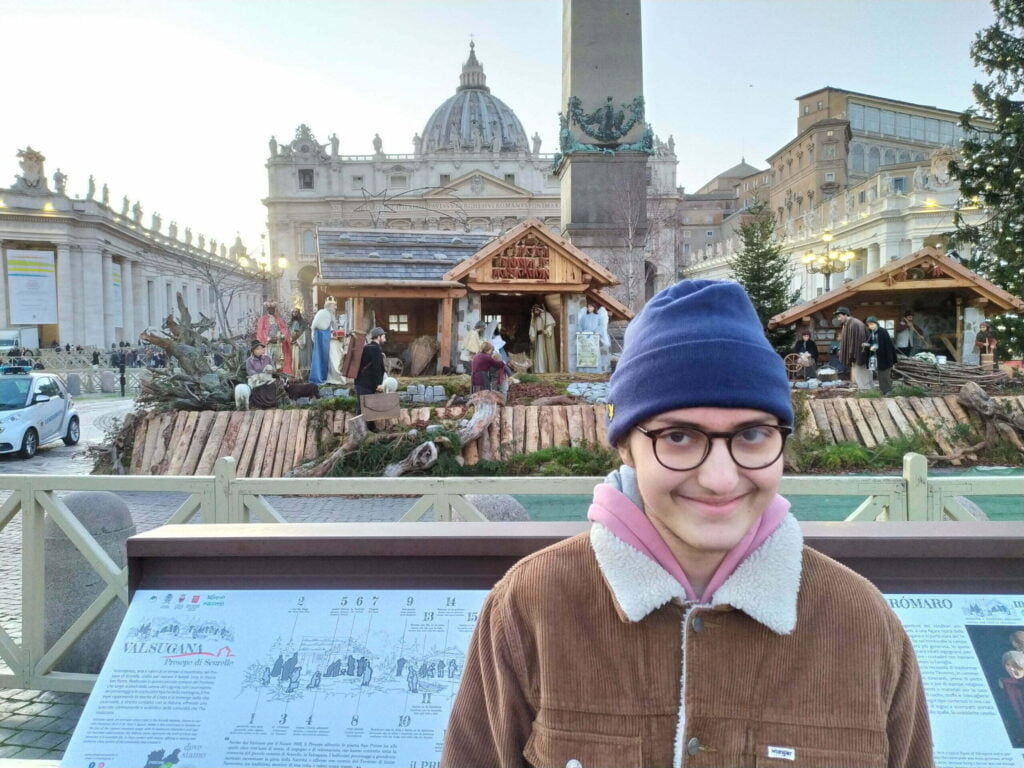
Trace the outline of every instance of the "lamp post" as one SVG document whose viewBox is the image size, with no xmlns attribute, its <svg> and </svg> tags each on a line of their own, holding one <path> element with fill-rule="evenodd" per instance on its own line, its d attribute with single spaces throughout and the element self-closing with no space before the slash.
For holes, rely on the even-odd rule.
<svg viewBox="0 0 1024 768">
<path fill-rule="evenodd" d="M 817 253 L 809 250 L 803 255 L 802 261 L 808 273 L 824 275 L 826 292 L 830 291 L 830 281 L 831 275 L 844 272 L 848 269 L 850 262 L 857 257 L 852 250 L 832 250 L 831 245 L 833 237 L 830 233 L 826 233 L 821 237 L 825 244 L 825 252 Z"/>
</svg>

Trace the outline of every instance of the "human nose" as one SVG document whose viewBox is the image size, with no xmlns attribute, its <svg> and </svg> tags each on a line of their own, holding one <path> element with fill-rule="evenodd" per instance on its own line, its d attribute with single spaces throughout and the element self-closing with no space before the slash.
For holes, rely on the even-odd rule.
<svg viewBox="0 0 1024 768">
<path fill-rule="evenodd" d="M 735 489 L 739 476 L 738 468 L 729 451 L 727 440 L 723 438 L 712 438 L 709 453 L 705 460 L 698 468 L 697 479 L 701 486 L 716 495 L 725 495 Z"/>
</svg>

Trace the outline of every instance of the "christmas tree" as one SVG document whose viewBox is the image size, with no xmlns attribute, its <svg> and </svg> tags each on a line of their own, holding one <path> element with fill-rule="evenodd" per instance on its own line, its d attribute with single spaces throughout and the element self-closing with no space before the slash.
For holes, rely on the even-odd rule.
<svg viewBox="0 0 1024 768">
<path fill-rule="evenodd" d="M 792 290 L 793 271 L 787 258 L 774 238 L 775 218 L 763 203 L 758 203 L 749 208 L 750 220 L 741 225 L 739 232 L 742 242 L 742 248 L 735 256 L 731 264 L 732 278 L 743 286 L 751 300 L 771 344 L 783 356 L 791 351 L 794 343 L 794 331 L 786 326 L 768 331 L 767 325 L 770 318 L 786 310 L 796 302 L 800 293 Z"/>
<path fill-rule="evenodd" d="M 987 83 L 976 83 L 972 89 L 977 104 L 961 117 L 966 136 L 961 144 L 962 160 L 951 164 L 952 175 L 960 181 L 961 208 L 976 210 L 980 206 L 984 215 L 980 221 L 972 214 L 973 225 L 959 209 L 955 217 L 955 241 L 972 245 L 972 254 L 966 265 L 1020 299 L 1024 294 L 1024 100 L 1024 0 L 992 0 L 996 22 L 978 33 L 971 47 L 972 60 L 990 77 Z M 1024 357 L 1024 318 L 1016 314 L 1007 314 L 994 319 L 1001 359 Z"/>
</svg>

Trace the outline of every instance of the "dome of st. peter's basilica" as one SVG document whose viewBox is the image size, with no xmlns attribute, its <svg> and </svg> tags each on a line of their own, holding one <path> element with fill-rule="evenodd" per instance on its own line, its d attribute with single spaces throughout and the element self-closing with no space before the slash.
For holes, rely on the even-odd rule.
<svg viewBox="0 0 1024 768">
<path fill-rule="evenodd" d="M 427 122 L 422 135 L 422 152 L 520 151 L 529 148 L 527 136 L 518 118 L 508 106 L 490 93 L 482 66 L 476 57 L 473 43 L 470 43 L 470 56 L 463 66 L 457 93 L 435 110 Z"/>
</svg>

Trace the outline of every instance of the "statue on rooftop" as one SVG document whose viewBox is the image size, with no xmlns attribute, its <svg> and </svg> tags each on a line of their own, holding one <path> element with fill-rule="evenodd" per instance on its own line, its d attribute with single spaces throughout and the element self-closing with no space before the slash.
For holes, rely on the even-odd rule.
<svg viewBox="0 0 1024 768">
<path fill-rule="evenodd" d="M 535 132 L 532 138 L 532 150 L 534 155 L 539 155 L 541 148 L 542 140 L 539 134 L 539 132 Z"/>
<path fill-rule="evenodd" d="M 269 141 L 270 157 L 276 157 L 278 153 L 278 145 L 276 137 L 272 136 Z"/>
<path fill-rule="evenodd" d="M 102 187 L 101 194 L 101 200 L 103 205 L 109 207 L 110 198 L 109 193 L 109 187 L 105 182 Z"/>
<path fill-rule="evenodd" d="M 59 168 L 58 168 L 53 176 L 53 180 L 56 193 L 60 195 L 65 195 L 66 193 L 67 175 L 63 174 Z M 90 184 L 90 189 L 94 192 L 94 184 Z M 91 200 L 91 195 L 89 197 Z"/>
<path fill-rule="evenodd" d="M 378 155 L 382 154 L 382 141 L 379 135 L 375 133 L 372 143 L 374 151 L 374 153 Z"/>
<path fill-rule="evenodd" d="M 340 143 L 336 133 L 332 133 L 330 138 L 331 152 L 331 157 L 337 157 L 339 153 L 339 147 Z"/>
</svg>

